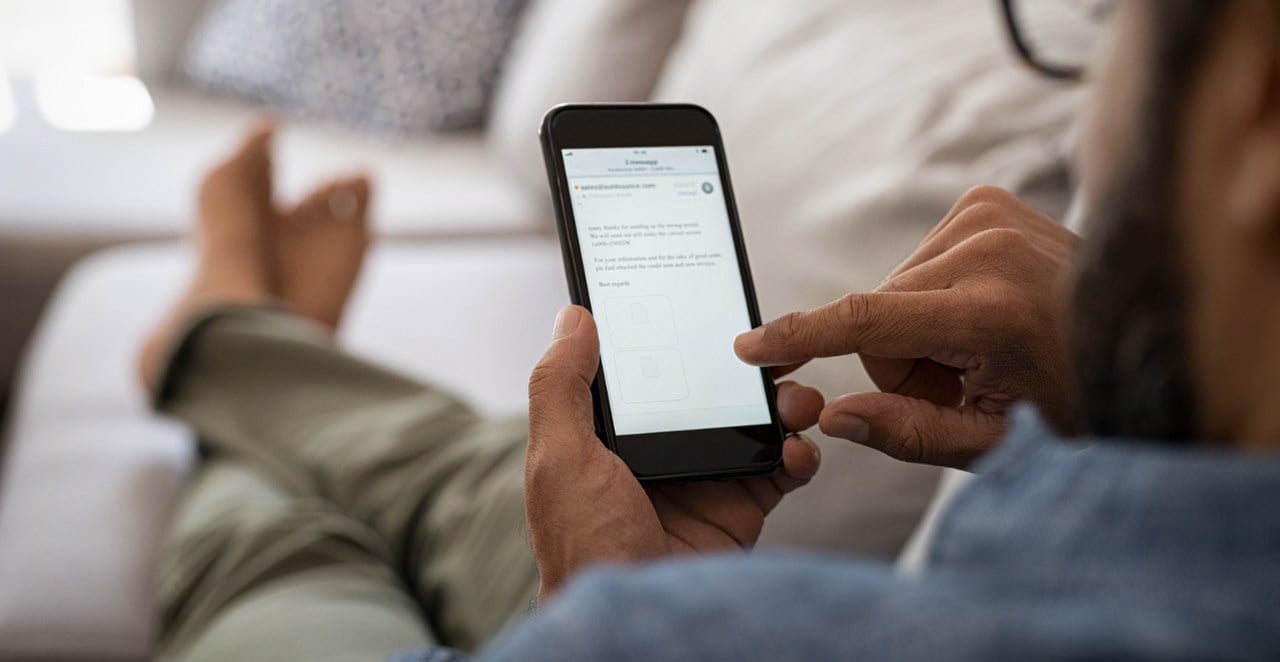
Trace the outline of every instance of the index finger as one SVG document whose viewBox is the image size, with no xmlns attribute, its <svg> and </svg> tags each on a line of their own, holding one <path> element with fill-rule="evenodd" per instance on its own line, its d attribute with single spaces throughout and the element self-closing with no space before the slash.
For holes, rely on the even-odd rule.
<svg viewBox="0 0 1280 662">
<path fill-rule="evenodd" d="M 849 294 L 836 301 L 809 311 L 793 312 L 739 336 L 735 341 L 735 351 L 744 362 L 759 366 L 781 366 L 799 363 L 815 358 L 837 356 L 862 352 L 885 358 L 922 358 L 943 350 L 964 349 L 974 313 L 972 303 L 964 302 L 956 290 L 932 290 L 921 292 L 881 292 Z"/>
</svg>

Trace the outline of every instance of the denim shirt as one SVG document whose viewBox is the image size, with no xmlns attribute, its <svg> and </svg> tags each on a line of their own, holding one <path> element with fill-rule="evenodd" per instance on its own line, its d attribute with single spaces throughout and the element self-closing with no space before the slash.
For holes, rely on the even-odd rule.
<svg viewBox="0 0 1280 662">
<path fill-rule="evenodd" d="M 478 656 L 494 660 L 822 660 L 829 659 L 960 660 L 1037 659 L 1280 660 L 1280 454 L 1227 452 L 1206 447 L 1177 448 L 1114 440 L 1087 442 L 1056 439 L 1028 407 L 1015 411 L 1008 437 L 975 468 L 980 477 L 964 489 L 944 516 L 929 551 L 928 569 L 919 577 L 896 576 L 890 566 L 839 558 L 792 555 L 714 556 L 660 563 L 640 568 L 605 568 L 585 573 L 542 612 L 514 625 Z M 436 649 L 400 656 L 396 660 L 452 660 L 464 657 Z"/>
</svg>

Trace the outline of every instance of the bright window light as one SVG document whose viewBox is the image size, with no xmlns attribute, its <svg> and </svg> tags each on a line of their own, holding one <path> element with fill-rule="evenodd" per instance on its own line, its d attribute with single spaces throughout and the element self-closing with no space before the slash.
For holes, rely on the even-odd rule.
<svg viewBox="0 0 1280 662">
<path fill-rule="evenodd" d="M 134 73 L 134 43 L 129 0 L 0 0 L 0 65 L 16 76 L 34 75 L 42 71 L 70 69 L 90 73 L 121 75 Z"/>
<path fill-rule="evenodd" d="M 40 113 L 52 127 L 67 131 L 135 131 L 145 128 L 154 116 L 154 104 L 144 84 L 137 77 L 96 75 L 72 72 L 42 73 L 35 78 L 35 97 Z"/>
<path fill-rule="evenodd" d="M 131 131 L 145 128 L 154 116 L 154 104 L 144 85 L 133 76 L 135 69 L 135 49 L 130 0 L 0 0 L 0 70 L 7 70 L 24 91 L 29 83 L 35 97 L 35 109 L 50 126 L 67 131 Z M 25 118 L 14 118 L 17 112 L 31 112 L 26 104 L 16 111 L 12 92 L 0 80 L 0 129 Z"/>
</svg>

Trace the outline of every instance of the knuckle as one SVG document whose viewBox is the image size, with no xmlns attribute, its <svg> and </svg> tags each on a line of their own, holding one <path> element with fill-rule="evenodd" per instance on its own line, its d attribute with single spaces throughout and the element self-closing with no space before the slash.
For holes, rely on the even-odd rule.
<svg viewBox="0 0 1280 662">
<path fill-rule="evenodd" d="M 974 320 L 986 320 L 992 322 L 997 326 L 1004 326 L 1010 318 L 1010 314 L 1016 303 L 1016 299 L 1012 297 L 1009 289 L 994 282 L 973 289 L 970 299 Z"/>
<path fill-rule="evenodd" d="M 543 361 L 536 365 L 531 374 L 528 387 L 529 395 L 531 399 L 538 395 L 541 395 L 553 390 L 561 379 L 560 370 Z"/>
<path fill-rule="evenodd" d="M 543 486 L 557 479 L 560 472 L 557 466 L 557 462 L 543 449 L 531 446 L 527 454 L 525 468 L 525 481 L 527 486 L 534 487 Z M 540 489 L 533 492 L 540 493 L 545 493 Z"/>
<path fill-rule="evenodd" d="M 838 301 L 838 305 L 841 312 L 839 319 L 850 328 L 863 328 L 869 325 L 871 314 L 870 306 L 866 296 L 855 294 L 847 294 Z"/>
<path fill-rule="evenodd" d="M 1025 291 L 1025 286 L 1017 280 L 990 282 L 973 290 L 970 298 L 973 324 L 972 331 L 991 341 L 998 338 L 1015 345 L 1029 338 L 1039 337 L 1045 333 L 1044 313 L 1036 298 Z"/>
<path fill-rule="evenodd" d="M 536 486 L 545 480 L 545 468 L 547 463 L 544 459 L 544 453 L 535 444 L 531 444 L 526 453 L 524 472 L 524 483 L 527 488 Z M 530 494 L 535 494 L 534 490 L 526 490 Z"/>
<path fill-rule="evenodd" d="M 915 278 L 915 274 L 910 269 L 901 273 L 892 274 L 883 279 L 872 292 L 879 293 L 889 293 L 909 291 L 922 289 L 927 285 L 921 282 L 921 279 Z"/>
<path fill-rule="evenodd" d="M 984 201 L 971 204 L 958 213 L 948 229 L 951 235 L 958 235 L 963 238 L 971 237 L 987 230 L 998 227 L 1004 224 L 1004 219 L 1007 215 L 1005 208 L 992 202 Z"/>
<path fill-rule="evenodd" d="M 1030 237 L 1023 231 L 1007 227 L 993 227 L 979 232 L 972 237 L 972 247 L 984 256 L 1005 259 L 1015 258 L 1034 250 L 1034 245 Z"/>
<path fill-rule="evenodd" d="M 960 206 L 968 207 L 983 203 L 990 203 L 997 204 L 1006 203 L 1017 198 L 1007 190 L 991 185 L 980 185 L 968 189 L 959 199 Z"/>
<path fill-rule="evenodd" d="M 889 442 L 885 445 L 884 452 L 897 459 L 907 462 L 920 462 L 924 460 L 924 454 L 925 439 L 920 421 L 914 416 L 903 416 L 890 429 Z"/>
<path fill-rule="evenodd" d="M 573 373 L 563 368 L 543 362 L 538 364 L 531 373 L 528 388 L 528 394 L 532 410 L 537 407 L 537 403 L 558 401 L 563 399 L 572 392 L 578 379 Z"/>
<path fill-rule="evenodd" d="M 765 343 L 774 346 L 784 346 L 792 344 L 802 335 L 804 325 L 803 313 L 797 311 L 786 314 L 767 325 L 764 337 Z"/>
<path fill-rule="evenodd" d="M 1033 239 L 1023 231 L 1009 228 L 993 228 L 978 233 L 957 246 L 950 258 L 963 268 L 967 281 L 981 283 L 988 287 L 999 287 L 1016 289 L 1026 287 L 1034 275 L 1027 272 L 1035 270 L 1034 264 L 1040 261 L 1039 252 Z"/>
</svg>

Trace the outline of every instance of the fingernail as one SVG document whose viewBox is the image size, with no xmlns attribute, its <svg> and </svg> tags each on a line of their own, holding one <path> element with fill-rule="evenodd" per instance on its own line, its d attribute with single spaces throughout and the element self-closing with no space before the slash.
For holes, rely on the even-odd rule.
<svg viewBox="0 0 1280 662">
<path fill-rule="evenodd" d="M 567 306 L 559 311 L 554 324 L 553 335 L 553 340 L 560 339 L 571 335 L 577 328 L 580 322 L 581 314 L 576 306 Z"/>
<path fill-rule="evenodd" d="M 861 418 L 848 414 L 839 413 L 833 416 L 829 425 L 828 434 L 859 443 L 865 443 L 869 438 L 869 425 Z"/>
</svg>

